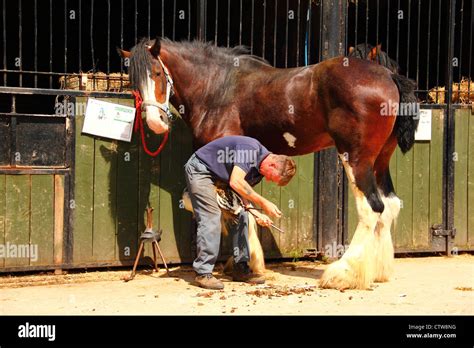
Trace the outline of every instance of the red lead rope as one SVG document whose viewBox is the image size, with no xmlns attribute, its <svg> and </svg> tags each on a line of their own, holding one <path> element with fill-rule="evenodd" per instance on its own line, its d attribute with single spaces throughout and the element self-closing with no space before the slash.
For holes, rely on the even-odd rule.
<svg viewBox="0 0 474 348">
<path fill-rule="evenodd" d="M 134 132 L 138 132 L 140 130 L 143 148 L 146 153 L 151 156 L 155 157 L 161 152 L 165 145 L 168 139 L 169 131 L 166 132 L 162 141 L 160 145 L 157 150 L 153 152 L 149 150 L 146 144 L 145 134 L 144 129 L 143 120 L 141 115 L 141 111 L 142 99 L 140 95 L 139 91 L 132 91 L 135 98 L 135 102 L 136 114 L 134 126 Z"/>
</svg>

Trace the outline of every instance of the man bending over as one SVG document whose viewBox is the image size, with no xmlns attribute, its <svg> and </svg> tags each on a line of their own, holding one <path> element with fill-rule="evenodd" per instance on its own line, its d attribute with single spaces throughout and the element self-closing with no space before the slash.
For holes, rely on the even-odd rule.
<svg viewBox="0 0 474 348">
<path fill-rule="evenodd" d="M 213 141 L 202 147 L 194 153 L 185 165 L 185 173 L 187 184 L 197 223 L 197 256 L 193 263 L 193 267 L 197 274 L 196 283 L 201 287 L 208 289 L 223 289 L 225 285 L 211 274 L 218 256 L 221 236 L 221 210 L 217 204 L 215 182 L 220 181 L 228 184 L 242 199 L 247 208 L 251 203 L 262 208 L 266 215 L 255 210 L 251 211 L 256 217 L 256 222 L 262 226 L 269 226 L 273 223 L 269 217 L 279 218 L 282 214 L 277 206 L 254 191 L 252 187 L 259 183 L 263 177 L 282 186 L 286 185 L 296 173 L 296 163 L 288 156 L 272 154 L 260 143 L 255 139 L 244 136 L 226 136 Z M 248 214 L 246 210 L 242 209 L 235 224 L 230 227 L 232 237 L 234 264 L 232 276 L 233 281 L 260 284 L 264 283 L 264 277 L 251 273 L 248 263 L 250 257 L 248 237 Z"/>
</svg>

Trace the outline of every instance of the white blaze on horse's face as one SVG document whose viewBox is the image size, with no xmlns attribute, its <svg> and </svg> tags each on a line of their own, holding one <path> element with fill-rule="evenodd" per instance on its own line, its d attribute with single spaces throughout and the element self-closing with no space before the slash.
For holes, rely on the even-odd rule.
<svg viewBox="0 0 474 348">
<path fill-rule="evenodd" d="M 167 116 L 165 112 L 159 108 L 154 105 L 145 104 L 146 117 L 146 121 L 149 127 L 154 133 L 159 134 L 165 133 L 169 130 L 169 126 L 167 122 Z M 155 79 L 151 77 L 153 72 L 148 71 L 147 78 L 144 82 L 140 88 L 141 95 L 143 100 L 149 102 L 158 103 L 156 97 L 155 90 L 156 86 Z M 164 75 L 161 73 L 160 78 Z"/>
</svg>

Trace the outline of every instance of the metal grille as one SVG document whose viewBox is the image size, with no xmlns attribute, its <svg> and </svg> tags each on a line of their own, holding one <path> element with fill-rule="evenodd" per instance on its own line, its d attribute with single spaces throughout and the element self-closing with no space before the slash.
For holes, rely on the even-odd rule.
<svg viewBox="0 0 474 348">
<path fill-rule="evenodd" d="M 448 61 L 452 60 L 452 76 L 454 84 L 451 99 L 455 104 L 469 104 L 469 100 L 474 100 L 474 93 L 468 81 L 472 81 L 472 46 L 474 27 L 474 5 L 472 1 L 459 0 L 455 1 L 455 15 L 452 23 L 447 15 L 451 2 L 447 0 L 367 0 L 365 1 L 350 1 L 348 7 L 348 18 L 346 32 L 348 46 L 367 45 L 375 46 L 381 44 L 382 49 L 400 65 L 400 72 L 418 82 L 418 96 L 421 101 L 427 103 L 444 104 L 447 100 L 447 83 L 449 79 Z M 452 29 L 455 39 L 453 48 L 449 47 L 449 37 Z M 445 89 L 436 89 L 441 86 Z"/>
</svg>

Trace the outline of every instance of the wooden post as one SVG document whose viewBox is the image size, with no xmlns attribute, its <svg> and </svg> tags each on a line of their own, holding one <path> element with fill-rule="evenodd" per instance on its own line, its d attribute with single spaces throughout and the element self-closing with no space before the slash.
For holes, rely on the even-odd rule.
<svg viewBox="0 0 474 348">
<path fill-rule="evenodd" d="M 447 43 L 446 83 L 446 115 L 444 127 L 444 135 L 443 182 L 443 224 L 445 239 L 445 248 L 447 256 L 451 255 L 451 251 L 454 246 L 455 229 L 454 224 L 454 205 L 455 165 L 453 158 L 455 151 L 455 116 L 454 109 L 452 105 L 453 64 L 454 52 L 456 5 L 456 0 L 450 0 L 448 6 L 448 21 L 449 31 Z"/>
<path fill-rule="evenodd" d="M 315 153 L 315 176 L 314 184 L 315 210 L 314 215 L 316 232 L 315 232 L 318 250 L 323 251 L 327 245 L 343 244 L 344 216 L 344 178 L 343 168 L 339 163 L 337 152 L 334 148 Z M 345 46 L 345 28 L 347 0 L 323 0 L 321 4 L 322 18 L 321 28 L 322 52 L 322 60 L 343 55 Z"/>
</svg>

